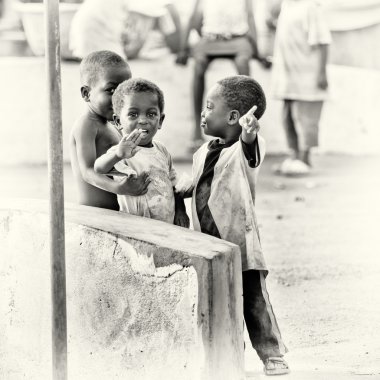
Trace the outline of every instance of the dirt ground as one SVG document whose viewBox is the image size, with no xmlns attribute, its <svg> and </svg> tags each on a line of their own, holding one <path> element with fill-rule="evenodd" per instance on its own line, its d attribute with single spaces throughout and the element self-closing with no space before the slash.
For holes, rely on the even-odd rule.
<svg viewBox="0 0 380 380">
<path fill-rule="evenodd" d="M 286 356 L 293 372 L 282 379 L 355 379 L 359 378 L 380 379 L 380 250 L 380 203 L 379 199 L 380 181 L 378 174 L 380 157 L 366 157 L 318 155 L 314 157 L 314 174 L 305 178 L 287 178 L 272 175 L 271 166 L 282 159 L 278 156 L 267 157 L 261 170 L 257 195 L 257 211 L 263 247 L 270 271 L 267 281 L 270 297 L 285 341 L 290 351 Z M 47 169 L 44 165 L 28 167 L 0 167 L 2 182 L 0 197 L 48 198 Z M 246 336 L 246 362 L 247 378 L 264 378 L 261 365 Z M 76 202 L 76 191 L 70 167 L 65 165 L 65 201 Z M 177 171 L 190 173 L 191 164 L 177 163 Z"/>
</svg>

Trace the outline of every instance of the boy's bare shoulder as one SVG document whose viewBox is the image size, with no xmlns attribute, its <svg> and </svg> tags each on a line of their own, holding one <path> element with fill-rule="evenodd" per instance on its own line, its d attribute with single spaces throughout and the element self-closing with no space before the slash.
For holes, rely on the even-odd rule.
<svg viewBox="0 0 380 380">
<path fill-rule="evenodd" d="M 88 115 L 84 114 L 77 118 L 74 123 L 71 129 L 72 133 L 76 134 L 77 133 L 84 130 L 84 129 L 88 129 L 93 131 L 98 129 L 101 124 L 102 123 L 98 120 L 94 120 L 94 119 L 89 117 Z"/>
<path fill-rule="evenodd" d="M 90 117 L 88 114 L 84 114 L 77 118 L 72 127 L 71 132 L 72 137 L 77 138 L 79 138 L 84 135 L 89 136 L 91 135 L 96 136 L 98 132 L 99 129 L 102 125 L 101 121 Z"/>
</svg>

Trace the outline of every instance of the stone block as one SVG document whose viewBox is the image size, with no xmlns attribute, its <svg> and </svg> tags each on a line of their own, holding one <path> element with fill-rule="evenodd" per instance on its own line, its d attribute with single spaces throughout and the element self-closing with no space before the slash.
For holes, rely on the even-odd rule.
<svg viewBox="0 0 380 380">
<path fill-rule="evenodd" d="M 222 379 L 244 379 L 243 324 L 240 251 L 237 246 L 209 236 L 161 222 L 102 209 L 66 204 L 65 211 L 68 349 L 68 374 L 70 379 Z M 26 378 L 31 379 L 51 379 L 51 308 L 48 204 L 44 201 L 0 201 L 0 377 L 8 380 Z"/>
</svg>

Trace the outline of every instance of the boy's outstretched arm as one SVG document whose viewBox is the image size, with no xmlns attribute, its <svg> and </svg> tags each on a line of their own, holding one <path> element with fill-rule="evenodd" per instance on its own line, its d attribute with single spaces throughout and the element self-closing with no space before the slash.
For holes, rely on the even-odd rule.
<svg viewBox="0 0 380 380">
<path fill-rule="evenodd" d="M 109 151 L 101 156 L 97 158 L 94 164 L 94 169 L 96 173 L 105 174 L 109 173 L 113 169 L 115 164 L 123 159 L 127 159 L 133 157 L 137 152 L 141 148 L 137 147 L 141 140 L 142 136 L 142 131 L 139 129 L 133 131 L 128 135 L 123 136 L 116 148 Z"/>
<path fill-rule="evenodd" d="M 117 182 L 110 178 L 101 174 L 95 172 L 94 165 L 97 155 L 95 142 L 97 135 L 97 129 L 87 125 L 81 125 L 74 128 L 73 135 L 75 142 L 75 146 L 79 169 L 84 181 L 103 190 L 116 194 L 142 195 L 146 193 L 150 181 L 146 174 L 131 181 L 126 178 L 119 182 Z"/>
</svg>

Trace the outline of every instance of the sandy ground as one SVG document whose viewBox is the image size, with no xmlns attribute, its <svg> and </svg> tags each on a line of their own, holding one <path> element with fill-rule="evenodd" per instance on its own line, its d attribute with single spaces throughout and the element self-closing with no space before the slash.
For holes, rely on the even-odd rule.
<svg viewBox="0 0 380 380">
<path fill-rule="evenodd" d="M 314 174 L 306 178 L 285 178 L 271 174 L 271 166 L 282 158 L 274 155 L 265 159 L 260 176 L 257 197 L 257 211 L 263 246 L 270 272 L 267 282 L 270 295 L 283 337 L 289 349 L 286 357 L 292 369 L 292 373 L 282 379 L 355 379 L 359 378 L 380 379 L 380 264 L 380 204 L 379 200 L 380 180 L 377 173 L 380 162 L 380 157 L 364 157 L 319 155 L 314 158 Z M 20 168 L 0 167 L 2 182 L 0 197 L 48 198 L 47 169 L 44 165 Z M 248 342 L 246 352 L 246 362 L 247 378 L 264 378 L 261 364 Z M 70 167 L 65 165 L 65 201 L 76 202 L 76 191 Z M 191 164 L 177 163 L 177 171 L 190 173 Z"/>
</svg>

